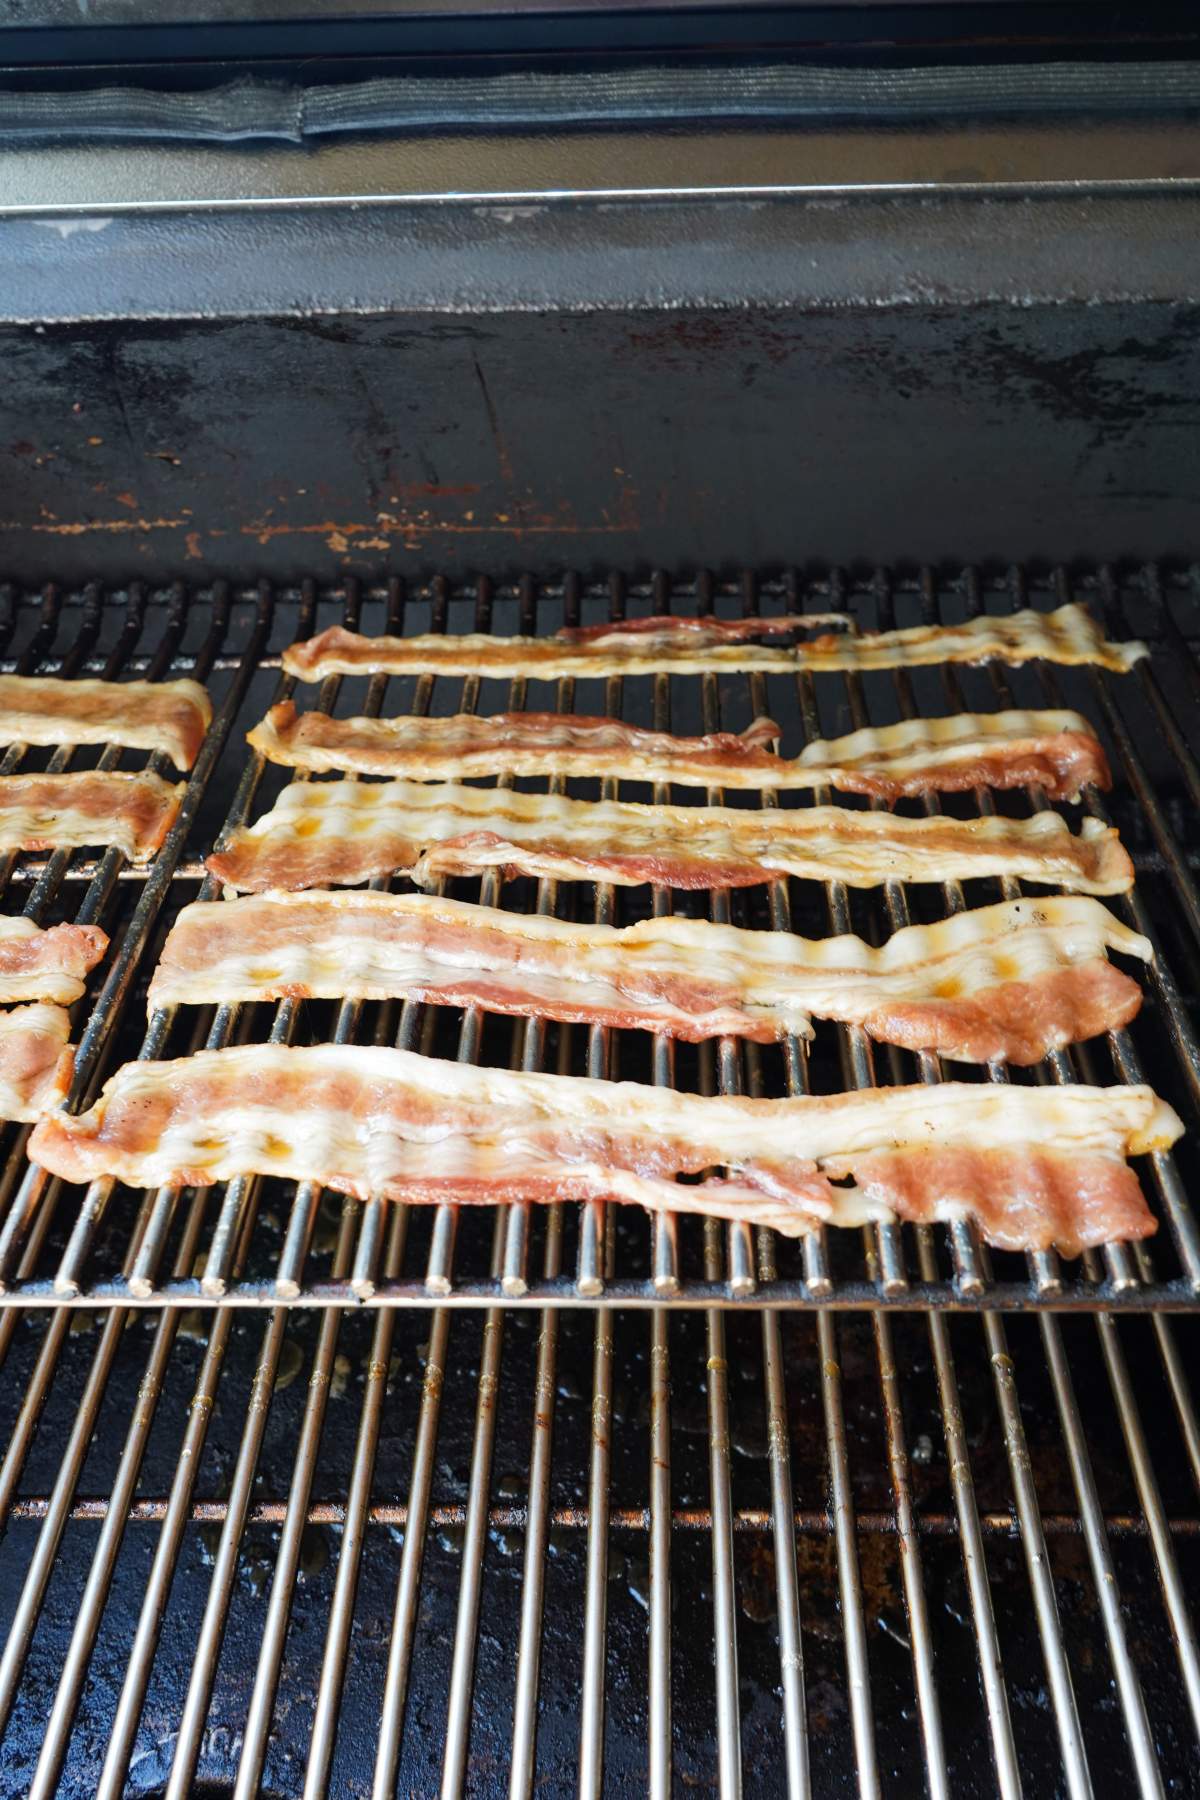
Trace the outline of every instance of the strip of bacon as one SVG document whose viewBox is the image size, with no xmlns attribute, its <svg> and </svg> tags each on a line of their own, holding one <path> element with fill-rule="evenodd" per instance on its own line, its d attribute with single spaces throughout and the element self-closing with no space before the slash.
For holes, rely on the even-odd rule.
<svg viewBox="0 0 1200 1800">
<path fill-rule="evenodd" d="M 757 719 L 746 731 L 683 739 L 606 718 L 535 712 L 477 716 L 337 719 L 319 711 L 299 714 L 290 699 L 275 706 L 247 736 L 250 744 L 276 764 L 312 771 L 345 771 L 439 781 L 489 775 L 598 777 L 750 790 L 773 788 L 811 790 L 822 785 L 888 799 L 988 785 L 1000 789 L 1038 782 L 1054 798 L 1076 799 L 1084 784 L 1111 785 L 1105 753 L 1086 721 L 1078 713 L 1013 711 L 909 721 L 812 743 L 795 760 L 778 757 L 770 747 L 781 731 L 770 719 Z"/>
<path fill-rule="evenodd" d="M 983 615 L 956 626 L 920 626 L 879 633 L 828 633 L 791 646 L 747 642 L 749 621 L 660 617 L 537 638 L 474 634 L 368 638 L 334 625 L 314 638 L 290 646 L 283 655 L 284 670 L 302 680 L 315 682 L 333 674 L 420 674 L 558 679 L 654 673 L 863 671 L 951 662 L 979 663 L 994 660 L 1017 665 L 1036 658 L 1062 664 L 1091 664 L 1122 673 L 1149 652 L 1143 642 L 1114 643 L 1106 640 L 1087 608 L 1074 602 L 1050 612 L 1027 610 L 1001 616 Z M 777 623 L 788 628 L 824 621 L 825 615 L 813 615 L 806 621 L 793 618 Z M 766 635 L 766 621 L 755 620 L 755 636 Z"/>
<path fill-rule="evenodd" d="M 212 706 L 204 687 L 192 680 L 149 682 L 0 675 L 0 742 L 39 745 L 119 744 L 125 747 L 165 752 L 180 771 L 191 769 L 212 719 Z"/>
<path fill-rule="evenodd" d="M 117 847 L 133 863 L 145 862 L 158 851 L 177 815 L 184 790 L 149 772 L 80 771 L 52 774 L 19 774 L 0 777 L 0 851 L 40 851 L 100 845 Z"/>
<path fill-rule="evenodd" d="M 75 1056 L 68 1044 L 70 1021 L 65 1009 L 56 1005 L 36 1004 L 0 1012 L 0 1120 L 30 1122 L 62 1103 L 68 1093 Z"/>
<path fill-rule="evenodd" d="M 919 817 L 829 806 L 777 810 L 663 806 L 577 801 L 561 796 L 395 780 L 378 784 L 355 781 L 293 783 L 257 824 L 234 831 L 206 865 L 221 882 L 244 891 L 352 884 L 401 870 L 423 887 L 446 875 L 472 875 L 491 867 L 547 878 L 601 880 L 627 886 L 650 882 L 681 888 L 743 887 L 783 874 L 868 887 L 886 880 L 935 881 L 1007 874 L 1096 895 L 1128 891 L 1134 868 L 1113 830 L 1088 817 L 1076 836 L 1058 814 L 1047 810 L 1026 819 Z"/>
<path fill-rule="evenodd" d="M 0 916 L 0 1002 L 43 1000 L 69 1006 L 84 993 L 86 974 L 100 961 L 108 945 L 108 935 L 95 925 L 60 924 L 44 929 L 25 916 Z"/>
<path fill-rule="evenodd" d="M 667 632 L 680 635 L 689 634 L 697 641 L 734 643 L 765 636 L 783 635 L 795 631 L 811 630 L 815 624 L 826 623 L 848 628 L 851 622 L 848 614 L 841 612 L 777 615 L 752 615 L 735 619 L 718 618 L 714 615 L 687 616 L 663 614 L 576 627 L 563 627 L 554 636 L 565 643 L 584 643 L 606 638 L 640 635 L 661 636 Z"/>
<path fill-rule="evenodd" d="M 29 1154 L 49 1172 L 78 1183 L 109 1175 L 138 1186 L 207 1184 L 251 1173 L 316 1181 L 351 1194 L 420 1203 L 613 1198 L 652 1207 L 744 1218 L 798 1236 L 819 1223 L 854 1224 L 892 1210 L 923 1218 L 968 1212 L 994 1241 L 1067 1250 L 1156 1229 L 1126 1156 L 1171 1145 L 1183 1130 L 1178 1118 L 1150 1089 L 943 1084 L 777 1100 L 694 1096 L 642 1085 L 483 1069 L 382 1047 L 265 1045 L 203 1052 L 175 1062 L 126 1064 L 106 1085 L 94 1108 L 77 1118 L 55 1113 L 36 1127 Z M 695 1186 L 675 1181 L 720 1166 L 728 1173 Z M 1054 1200 L 1045 1216 L 1037 1210 L 1042 1194 Z M 857 1183 L 836 1190 L 830 1178 Z"/>
<path fill-rule="evenodd" d="M 1141 987 L 1105 961 L 1108 948 L 1149 961 L 1152 947 L 1093 899 L 1020 899 L 960 914 L 932 926 L 908 926 L 878 949 L 849 934 L 817 941 L 666 915 L 621 929 L 501 911 L 426 895 L 320 891 L 280 893 L 186 906 L 171 931 L 151 983 L 147 1007 L 245 1002 L 283 998 L 411 999 L 570 1022 L 650 1029 L 691 1041 L 730 1034 L 768 1043 L 789 1032 L 810 1036 L 812 1016 L 862 1025 L 876 1038 L 965 1060 L 1037 1061 L 1046 1051 L 1126 1024 L 1141 1006 Z"/>
<path fill-rule="evenodd" d="M 1104 750 L 1087 720 L 1074 711 L 1009 709 L 990 714 L 965 714 L 910 720 L 881 728 L 865 727 L 838 739 L 809 743 L 790 767 L 840 790 L 889 800 L 982 787 L 1004 789 L 1039 784 L 1052 799 L 1076 800 L 1087 784 L 1108 790 L 1112 780 Z"/>
</svg>

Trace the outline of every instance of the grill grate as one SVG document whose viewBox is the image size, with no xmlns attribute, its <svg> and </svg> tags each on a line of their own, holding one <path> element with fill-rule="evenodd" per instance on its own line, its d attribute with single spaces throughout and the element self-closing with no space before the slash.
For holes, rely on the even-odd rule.
<svg viewBox="0 0 1200 1800">
<path fill-rule="evenodd" d="M 896 1318 L 891 1363 L 872 1320 L 726 1312 L 725 1366 L 714 1367 L 706 1322 L 666 1311 L 559 1314 L 548 1368 L 545 1323 L 521 1314 L 276 1309 L 266 1320 L 221 1308 L 134 1316 L 89 1307 L 61 1338 L 45 1314 L 25 1313 L 7 1360 L 5 1436 L 40 1369 L 53 1365 L 36 1438 L 0 1468 L 6 1536 L 0 1550 L 2 1795 L 506 1794 L 616 1793 L 739 1792 L 739 1781 L 788 1795 L 903 1791 L 940 1793 L 1189 1792 L 1200 1728 L 1200 1671 L 1187 1601 L 1200 1577 L 1197 1415 L 1162 1352 L 1195 1355 L 1196 1321 L 1013 1319 L 994 1343 L 994 1319 Z M 902 1398 L 907 1448 L 888 1407 L 893 1384 Z M 720 1431 L 712 1419 L 717 1376 L 726 1390 Z"/>
<path fill-rule="evenodd" d="M 144 981 L 177 902 L 215 891 L 199 860 L 219 829 L 249 817 L 284 779 L 243 750 L 243 730 L 294 684 L 279 672 L 279 649 L 334 617 L 373 629 L 553 630 L 559 623 L 642 610 L 846 610 L 865 627 L 969 616 L 973 611 L 1083 597 L 1104 614 L 1114 636 L 1147 635 L 1157 655 L 1126 678 L 1072 670 L 923 670 L 864 676 L 610 679 L 582 705 L 680 731 L 734 727 L 767 710 L 812 737 L 922 712 L 1019 704 L 1079 706 L 1105 736 L 1117 779 L 1111 809 L 1138 866 L 1139 884 L 1125 915 L 1162 948 L 1134 1029 L 1047 1061 L 1024 1080 L 1152 1080 L 1194 1121 L 1200 1108 L 1200 1050 L 1188 1009 L 1200 970 L 1200 910 L 1186 818 L 1200 800 L 1200 767 L 1185 729 L 1200 685 L 1195 587 L 1153 569 L 1124 580 L 1105 570 L 1085 577 L 888 578 L 674 583 L 493 587 L 365 590 L 214 593 L 61 597 L 51 589 L 33 609 L 6 601 L 9 660 L 16 668 L 200 673 L 217 691 L 219 718 L 190 784 L 184 820 L 148 877 L 122 866 L 119 856 L 16 858 L 2 871 L 39 918 L 86 883 L 79 916 L 124 926 L 117 955 L 84 1032 L 74 1097 L 81 1103 L 122 1055 L 164 1056 L 237 1041 L 391 1041 L 469 1060 L 624 1075 L 721 1091 L 785 1092 L 941 1077 L 937 1060 L 872 1046 L 860 1030 L 820 1026 L 812 1044 L 676 1046 L 643 1033 L 562 1028 L 431 1006 L 303 1003 L 156 1014 L 141 1033 Z M 79 1200 L 22 1163 L 20 1134 L 0 1178 L 0 1304 L 237 1305 L 522 1305 L 710 1306 L 748 1299 L 775 1306 L 1015 1308 L 1179 1308 L 1200 1293 L 1200 1234 L 1185 1193 L 1194 1147 L 1152 1158 L 1146 1176 L 1166 1228 L 1149 1249 L 1118 1244 L 1065 1270 L 1053 1254 L 990 1257 L 965 1224 L 911 1232 L 896 1227 L 777 1245 L 767 1234 L 667 1218 L 605 1217 L 605 1207 L 510 1209 L 500 1220 L 443 1206 L 399 1223 L 381 1201 L 368 1202 L 348 1247 L 313 1245 L 321 1194 L 314 1186 L 238 1181 L 212 1195 L 134 1194 L 100 1181 Z M 1020 890 L 1010 881 L 926 890 L 890 883 L 878 894 L 794 882 L 697 898 L 714 916 L 824 934 L 853 928 L 868 937 Z M 331 678 L 318 690 L 319 705 L 344 712 L 516 710 L 527 701 L 524 682 Z M 486 902 L 628 921 L 645 893 L 521 880 L 503 884 L 497 871 L 454 890 Z M 948 797 L 946 808 L 1044 807 L 1044 794 Z M 580 698 L 564 680 L 555 703 L 569 711 Z M 137 652 L 150 620 L 162 634 L 153 649 Z M 1105 802 L 1089 792 L 1086 809 L 1108 819 Z M 673 899 L 655 890 L 656 912 Z"/>
<path fill-rule="evenodd" d="M 796 1245 L 602 1208 L 429 1213 L 252 1182 L 210 1194 L 91 1189 L 83 1202 L 24 1168 L 17 1139 L 1 1187 L 0 1520 L 0 1796 L 334 1794 L 671 1793 L 672 1782 L 704 1792 L 875 1793 L 923 1778 L 930 1794 L 1188 1790 L 1200 1731 L 1200 1658 L 1186 1598 L 1200 1575 L 1200 1427 L 1185 1370 L 1196 1343 L 1195 1261 L 1183 1180 L 1163 1158 L 1153 1195 L 1174 1231 L 1071 1270 L 988 1255 L 964 1233 L 870 1233 Z M 430 1008 L 281 1006 L 141 1022 L 145 978 L 170 916 L 201 884 L 199 856 L 223 820 L 244 817 L 279 777 L 244 759 L 239 734 L 278 691 L 278 648 L 333 613 L 366 625 L 539 627 L 624 609 L 850 606 L 866 625 L 1081 594 L 1159 649 L 1154 669 L 1116 687 L 1076 675 L 963 673 L 961 694 L 938 672 L 795 695 L 808 731 L 1000 698 L 1080 705 L 1106 733 L 1118 778 L 1112 809 L 1139 868 L 1139 900 L 1166 952 L 1142 1019 L 1079 1072 L 1152 1079 L 1195 1122 L 1198 1060 L 1187 1016 L 1200 957 L 1187 819 L 1200 785 L 1183 728 L 1195 700 L 1200 587 L 1150 570 L 1131 578 L 764 582 L 454 589 L 57 595 L 29 607 L 0 592 L 0 634 L 16 667 L 207 674 L 220 710 L 180 827 L 149 876 L 121 869 L 119 857 L 20 859 L 5 874 L 44 918 L 73 904 L 114 932 L 113 960 L 84 1035 L 77 1099 L 124 1056 L 255 1037 L 356 1036 L 489 1059 L 763 1090 L 871 1079 L 871 1047 L 833 1030 L 778 1057 L 722 1043 L 711 1058 L 625 1034 L 560 1032 Z M 677 727 L 781 707 L 788 694 L 662 681 L 607 685 L 609 708 Z M 958 900 L 947 894 L 817 895 L 797 884 L 766 896 L 775 925 L 888 927 Z M 322 704 L 450 711 L 492 700 L 488 688 L 424 682 L 326 684 Z M 502 902 L 566 906 L 580 895 L 514 883 Z M 916 1066 L 888 1055 L 881 1079 Z M 1070 1080 L 1066 1057 L 1040 1074 Z"/>
</svg>

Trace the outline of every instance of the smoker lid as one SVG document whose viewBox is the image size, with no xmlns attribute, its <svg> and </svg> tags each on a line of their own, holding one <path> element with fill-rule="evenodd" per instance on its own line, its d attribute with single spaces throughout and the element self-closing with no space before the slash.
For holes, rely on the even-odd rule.
<svg viewBox="0 0 1200 1800">
<path fill-rule="evenodd" d="M 796 51 L 817 55 L 851 53 L 873 59 L 916 54 L 938 59 L 965 55 L 986 61 L 1018 53 L 1045 60 L 1085 44 L 1106 54 L 1187 55 L 1200 39 L 1195 9 L 1178 0 L 1117 0 L 1100 10 L 1076 0 L 910 0 L 906 4 L 878 5 L 869 0 L 759 0 L 743 6 L 723 0 L 481 0 L 20 0 L 0 16 L 3 61 L 11 68 L 39 64 L 57 71 L 95 61 L 145 64 L 179 59 L 405 55 L 476 56 L 622 56 L 630 53 Z"/>
</svg>

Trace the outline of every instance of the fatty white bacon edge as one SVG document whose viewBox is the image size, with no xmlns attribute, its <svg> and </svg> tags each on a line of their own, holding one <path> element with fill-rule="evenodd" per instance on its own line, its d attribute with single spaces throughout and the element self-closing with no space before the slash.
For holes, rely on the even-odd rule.
<svg viewBox="0 0 1200 1800">
<path fill-rule="evenodd" d="M 23 916 L 0 916 L 0 1002 L 44 1000 L 68 1005 L 84 994 L 84 977 L 102 957 L 108 945 L 107 933 L 93 925 L 61 924 L 46 928 Z"/>
<path fill-rule="evenodd" d="M 938 791 L 1040 784 L 1052 798 L 1075 799 L 1088 782 L 1107 789 L 1111 779 L 1103 750 L 1087 721 L 1074 711 L 1014 711 L 908 721 L 809 744 L 797 759 L 781 758 L 770 750 L 781 731 L 770 719 L 757 719 L 745 732 L 682 738 L 601 717 L 537 712 L 422 717 L 339 719 L 318 711 L 300 714 L 291 700 L 279 703 L 248 734 L 248 742 L 274 763 L 314 772 L 345 771 L 430 781 L 492 775 L 598 777 L 746 790 L 777 789 L 810 790 L 823 785 L 891 800 Z"/>
<path fill-rule="evenodd" d="M 1110 643 L 1084 605 L 1070 603 L 1050 612 L 1027 610 L 1003 616 L 982 615 L 958 626 L 920 626 L 879 633 L 830 633 L 790 647 L 747 642 L 749 621 L 661 617 L 538 638 L 474 634 L 368 638 L 334 625 L 314 638 L 291 645 L 282 655 L 285 671 L 310 683 L 334 674 L 422 674 L 542 679 L 587 678 L 652 673 L 864 671 L 950 662 L 982 663 L 993 659 L 1017 666 L 1034 658 L 1068 665 L 1091 664 L 1122 673 L 1149 652 L 1144 642 Z M 757 636 L 813 624 L 813 616 L 754 620 Z"/>
<path fill-rule="evenodd" d="M 113 743 L 131 748 L 165 752 L 180 771 L 191 770 L 212 718 L 212 706 L 204 687 L 189 679 L 160 682 L 0 675 L 0 742 L 39 745 L 77 745 Z"/>
<path fill-rule="evenodd" d="M 1070 1255 L 1083 1245 L 1150 1234 L 1156 1228 L 1126 1157 L 1173 1144 L 1183 1127 L 1150 1089 L 947 1084 L 778 1100 L 696 1096 L 634 1084 L 483 1069 L 382 1047 L 265 1045 L 203 1052 L 172 1063 L 128 1063 L 108 1082 L 94 1108 L 79 1117 L 51 1114 L 34 1130 L 29 1154 L 49 1172 L 77 1183 L 108 1175 L 138 1186 L 207 1184 L 253 1173 L 315 1182 L 365 1198 L 460 1204 L 605 1198 L 746 1219 L 798 1236 L 819 1223 L 850 1224 L 895 1212 L 914 1220 L 970 1214 L 993 1243 L 1020 1248 L 1058 1246 Z M 693 1187 L 674 1180 L 716 1167 L 727 1172 Z"/>
<path fill-rule="evenodd" d="M 34 1004 L 0 1012 L 0 1120 L 31 1122 L 61 1104 L 68 1092 L 74 1064 L 74 1053 L 68 1044 L 70 1021 L 66 1009 L 50 1004 Z"/>
<path fill-rule="evenodd" d="M 131 862 L 145 862 L 158 851 L 178 813 L 184 789 L 148 772 L 80 771 L 50 774 L 17 774 L 0 777 L 0 851 L 40 851 L 101 845 L 118 847 Z"/>
<path fill-rule="evenodd" d="M 377 784 L 358 781 L 294 782 L 254 826 L 238 828 L 206 863 L 213 876 L 231 887 L 251 891 L 354 884 L 399 870 L 420 886 L 431 886 L 442 875 L 475 874 L 491 866 L 546 878 L 600 880 L 626 886 L 649 882 L 681 888 L 744 887 L 783 873 L 866 888 L 887 880 L 936 881 L 1006 874 L 1100 895 L 1128 891 L 1134 870 L 1113 829 L 1087 817 L 1077 835 L 1051 810 L 1024 819 L 920 817 L 828 806 L 763 810 L 578 801 L 559 796 L 395 780 Z"/>
<path fill-rule="evenodd" d="M 1125 1025 L 1141 1006 L 1141 987 L 1105 961 L 1110 948 L 1148 962 L 1152 946 L 1091 898 L 1016 899 L 897 932 L 878 949 L 849 934 L 815 941 L 667 915 L 620 929 L 510 912 L 431 896 L 309 890 L 190 904 L 169 933 L 150 986 L 147 1008 L 297 998 L 412 999 L 576 1023 L 642 1028 L 693 1041 L 729 1034 L 768 1043 L 788 1033 L 810 1036 L 812 1016 L 862 1025 L 873 1037 L 965 1060 L 1029 1063 L 1055 1048 Z"/>
</svg>

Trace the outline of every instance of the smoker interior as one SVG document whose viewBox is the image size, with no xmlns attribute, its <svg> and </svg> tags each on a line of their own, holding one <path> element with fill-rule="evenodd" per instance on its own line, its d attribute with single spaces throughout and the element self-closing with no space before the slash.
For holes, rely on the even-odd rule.
<svg viewBox="0 0 1200 1800">
<path fill-rule="evenodd" d="M 436 1794 L 447 1760 L 473 1796 L 507 1794 L 516 1717 L 542 1794 L 573 1794 L 581 1759 L 603 1757 L 603 1793 L 644 1795 L 650 1757 L 671 1758 L 678 1792 L 709 1794 L 740 1755 L 744 1783 L 783 1794 L 789 1758 L 808 1758 L 816 1794 L 853 1795 L 873 1753 L 886 1792 L 919 1793 L 933 1744 L 955 1795 L 997 1792 L 996 1745 L 1029 1794 L 1065 1793 L 1064 1743 L 1089 1767 L 1097 1793 L 1136 1793 L 1130 1725 L 1168 1794 L 1192 1791 L 1196 1733 L 1194 1639 L 1177 1651 L 1160 1583 L 1164 1566 L 1191 1597 L 1200 1578 L 1195 1411 L 1179 1415 L 1167 1370 L 1197 1353 L 1194 1320 L 833 1320 L 735 1313 L 715 1329 L 696 1316 L 347 1313 L 106 1315 L 89 1309 L 53 1333 L 56 1367 L 41 1425 L 10 1510 L 2 1556 L 6 1628 L 43 1537 L 84 1386 L 100 1363 L 111 1367 L 92 1445 L 70 1481 L 69 1507 L 4 1742 L 0 1793 L 28 1793 L 57 1699 L 79 1694 L 61 1792 L 95 1793 L 124 1689 L 136 1697 L 137 1724 L 108 1793 L 229 1795 L 242 1760 L 263 1756 L 262 1793 L 298 1795 L 311 1757 L 331 1794 L 370 1793 L 383 1720 L 399 1746 L 391 1794 Z M 106 1550 L 101 1537 L 114 1493 L 139 1390 L 156 1356 L 166 1366 L 103 1612 L 84 1586 Z M 47 1341 L 47 1319 L 14 1317 L 3 1400 L 8 1430 Z M 74 1631 L 99 1629 L 85 1680 L 64 1666 Z M 189 1429 L 205 1442 L 180 1501 L 181 1451 Z M 888 1414 L 880 1370 L 895 1360 L 902 1418 Z M 1123 1427 L 1130 1428 L 1154 1471 L 1140 1491 Z M 940 1379 L 958 1399 L 962 1440 L 949 1442 Z M 324 1410 L 316 1459 L 301 1459 L 305 1418 Z M 1085 1471 L 1073 1480 L 1059 1405 L 1062 1396 Z M 1107 1356 L 1133 1393 L 1123 1417 L 1114 1401 Z M 999 1694 L 990 1713 L 980 1674 L 985 1654 Z M 1059 1395 L 1047 1365 L 1051 1351 L 1070 1367 Z M 160 1617 L 150 1583 L 166 1577 L 171 1589 Z M 421 1431 L 437 1433 L 423 1463 Z"/>
<path fill-rule="evenodd" d="M 13 607 L 10 659 L 19 669 L 56 667 L 55 642 L 88 669 L 198 671 L 211 685 L 219 716 L 188 790 L 192 809 L 146 880 L 116 878 L 116 858 L 15 858 L 11 888 L 42 917 L 98 918 L 115 932 L 107 980 L 84 1027 L 72 1103 L 81 1105 L 119 1061 L 239 1042 L 389 1042 L 461 1059 L 668 1083 L 694 1091 L 822 1092 L 930 1077 L 934 1069 L 834 1025 L 818 1024 L 810 1044 L 673 1046 L 644 1032 L 545 1027 L 453 1007 L 305 1002 L 145 1014 L 145 983 L 178 907 L 201 891 L 204 853 L 224 830 L 267 809 L 288 778 L 246 750 L 245 730 L 294 685 L 278 666 L 282 648 L 336 618 L 369 630 L 550 632 L 563 623 L 666 610 L 844 612 L 859 629 L 1086 598 L 1118 638 L 1144 632 L 1156 651 L 1145 674 L 1123 677 L 1034 665 L 1022 670 L 939 668 L 856 677 L 639 677 L 558 685 L 555 704 L 692 733 L 774 715 L 791 743 L 907 715 L 1012 705 L 1075 705 L 1102 731 L 1116 775 L 1112 795 L 1087 794 L 1083 809 L 1114 819 L 1138 866 L 1137 894 L 1117 907 L 1160 945 L 1142 1013 L 1129 1030 L 1003 1077 L 1017 1082 L 1152 1081 L 1187 1117 L 1195 1115 L 1200 1059 L 1189 1018 L 1200 910 L 1190 866 L 1187 810 L 1200 796 L 1200 774 L 1186 733 L 1194 703 L 1194 593 L 1189 579 L 1153 569 L 1120 580 L 1110 572 L 863 579 L 762 577 L 450 584 L 199 591 L 100 590 Z M 97 1183 L 84 1196 L 24 1163 L 25 1132 L 13 1131 L 0 1189 L 0 1305 L 100 1301 L 148 1306 L 216 1298 L 236 1306 L 451 1303 L 689 1305 L 757 1300 L 776 1305 L 1084 1306 L 1169 1307 L 1192 1302 L 1200 1285 L 1200 1241 L 1189 1203 L 1193 1145 L 1145 1161 L 1141 1173 L 1162 1228 L 1148 1245 L 1114 1245 L 1066 1266 L 1052 1253 L 989 1255 L 962 1222 L 912 1234 L 894 1227 L 755 1241 L 747 1226 L 707 1232 L 699 1220 L 593 1205 L 562 1209 L 414 1208 L 401 1256 L 388 1244 L 389 1208 L 369 1202 L 342 1256 L 322 1251 L 314 1230 L 319 1194 L 311 1183 L 237 1181 L 198 1197 Z M 675 910 L 818 937 L 850 928 L 877 942 L 898 926 L 1020 891 L 1011 883 L 924 884 L 848 893 L 834 884 L 795 881 L 719 894 L 674 895 Z M 363 711 L 490 712 L 540 702 L 539 683 L 339 677 L 296 696 L 350 717 Z M 500 880 L 495 875 L 450 886 L 457 898 L 627 924 L 651 910 L 652 891 Z M 1029 793 L 945 796 L 943 809 L 971 816 L 982 805 L 1025 814 L 1045 797 Z M 647 784 L 624 782 L 622 798 L 650 799 Z M 989 1079 L 987 1071 L 958 1066 L 955 1079 Z M 594 798 L 600 785 L 577 781 L 567 791 Z"/>
<path fill-rule="evenodd" d="M 1188 1610 L 1200 1523 L 1200 1431 L 1185 1370 L 1196 1335 L 1188 1207 L 1192 1146 L 1142 1174 L 1162 1228 L 1145 1250 L 1120 1246 L 1081 1265 L 986 1255 L 967 1233 L 904 1231 L 787 1246 L 688 1223 L 655 1229 L 630 1209 L 555 1208 L 516 1231 L 508 1214 L 387 1210 L 267 1182 L 183 1195 L 57 1189 L 25 1168 L 18 1134 L 5 1166 L 0 1242 L 4 1430 L 0 1794 L 361 1793 L 643 1791 L 732 1792 L 738 1775 L 777 1792 L 852 1793 L 878 1779 L 898 1792 L 1035 1792 L 1188 1791 L 1200 1722 L 1200 1668 Z M 1110 811 L 1138 866 L 1138 897 L 1164 955 L 1132 1031 L 1040 1071 L 1042 1079 L 1147 1077 L 1195 1123 L 1194 730 L 1200 591 L 1187 570 L 1149 569 L 737 577 L 173 588 L 98 586 L 1 593 L 6 668 L 202 674 L 219 715 L 190 787 L 191 814 L 147 877 L 109 857 L 16 858 L 9 899 L 53 917 L 97 916 L 115 936 L 84 1042 L 78 1100 L 126 1056 L 205 1042 L 355 1034 L 507 1063 L 524 1048 L 523 1026 L 440 1009 L 271 1007 L 145 1023 L 145 986 L 163 931 L 203 878 L 198 858 L 232 817 L 258 816 L 281 780 L 248 758 L 242 733 L 280 690 L 279 652 L 297 633 L 341 618 L 380 628 L 514 631 L 651 611 L 846 610 L 861 628 L 1085 598 L 1115 636 L 1144 635 L 1155 648 L 1150 672 L 1120 680 L 1061 670 L 939 671 L 776 687 L 765 698 L 791 738 L 918 710 L 1069 703 L 1094 720 L 1114 761 Z M 507 684 L 346 682 L 321 694 L 339 710 L 509 706 Z M 534 1045 L 543 1065 L 663 1074 L 650 1042 L 564 1030 Z M 671 725 L 744 724 L 763 699 L 741 678 L 668 684 Z M 771 1057 L 676 1057 L 680 1084 L 787 1083 L 788 1065 Z M 862 1071 L 846 1036 L 818 1026 L 805 1078 L 828 1091 Z M 895 925 L 895 901 L 931 919 L 945 894 L 853 895 L 851 923 L 876 936 Z M 572 701 L 650 723 L 654 683 L 630 681 Z M 794 928 L 827 933 L 837 894 L 792 883 Z M 877 1079 L 911 1078 L 914 1066 L 877 1055 Z M 515 882 L 501 903 L 536 905 L 535 884 Z M 590 918 L 603 895 L 554 895 Z"/>
</svg>

